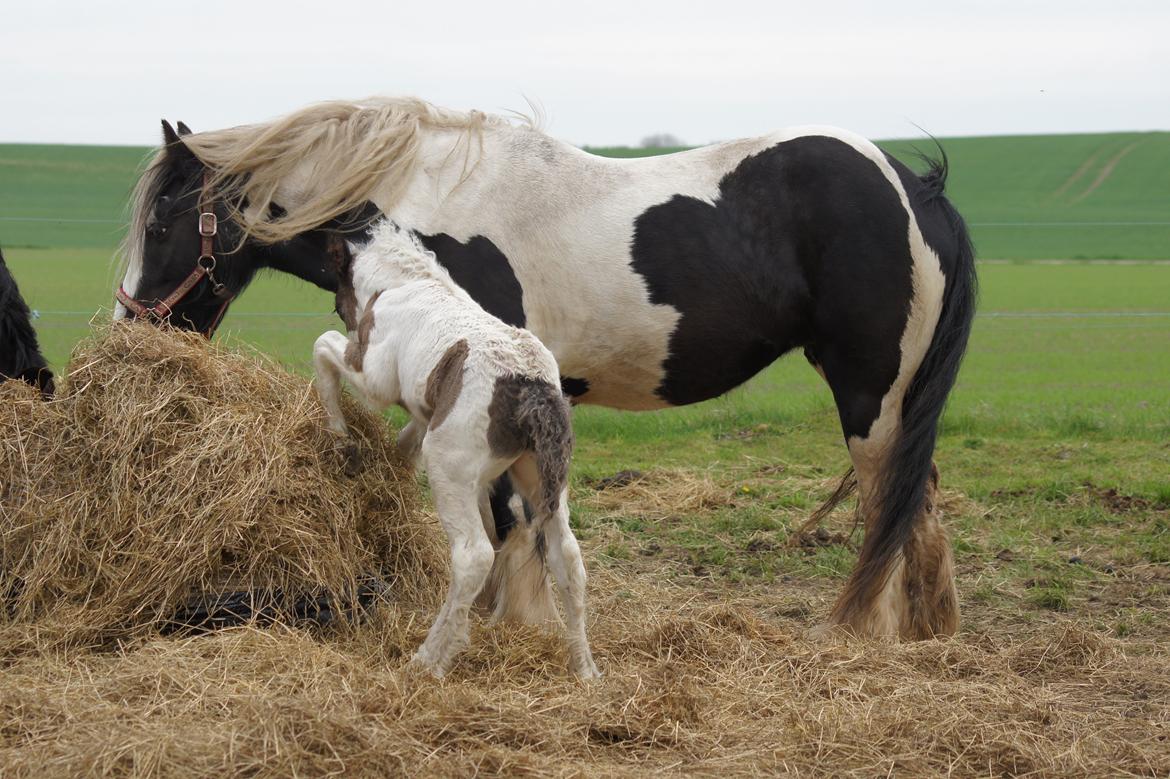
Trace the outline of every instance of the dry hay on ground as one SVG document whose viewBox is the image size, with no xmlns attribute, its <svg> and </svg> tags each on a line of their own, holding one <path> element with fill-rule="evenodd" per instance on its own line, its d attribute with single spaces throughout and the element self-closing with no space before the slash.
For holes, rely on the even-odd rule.
<svg viewBox="0 0 1170 779">
<path fill-rule="evenodd" d="M 1165 775 L 1170 768 L 1170 658 L 1165 648 L 1124 644 L 1066 623 L 1037 626 L 1011 636 L 977 634 L 906 645 L 806 640 L 801 624 L 764 617 L 773 598 L 762 590 L 712 605 L 690 591 L 603 570 L 593 575 L 591 639 L 605 677 L 589 685 L 572 678 L 561 639 L 537 628 L 476 626 L 471 645 L 444 682 L 410 675 L 403 665 L 426 631 L 427 619 L 399 605 L 384 604 L 373 622 L 324 636 L 290 628 L 237 629 L 195 638 L 142 640 L 116 652 L 18 658 L 0 675 L 0 772 L 7 777 L 93 773 L 117 776 L 324 775 L 509 776 L 764 775 L 823 776 L 1082 776 Z"/>
<path fill-rule="evenodd" d="M 590 493 L 583 496 L 582 503 L 597 511 L 603 516 L 636 516 L 652 521 L 732 505 L 732 489 L 717 483 L 708 473 L 676 468 L 672 469 L 656 469 L 645 473 L 638 471 L 626 471 L 609 478 L 596 481 Z"/>
<path fill-rule="evenodd" d="M 368 465 L 358 479 L 343 476 L 337 438 L 324 429 L 322 409 L 308 382 L 261 356 L 223 350 L 194 335 L 123 323 L 77 348 L 56 399 L 48 403 L 11 381 L 0 387 L 0 651 L 125 640 L 155 630 L 192 599 L 238 589 L 268 594 L 288 604 L 327 591 L 350 603 L 359 578 L 372 573 L 383 577 L 393 593 L 409 599 L 431 598 L 444 587 L 445 550 L 437 525 L 418 516 L 416 485 L 380 418 L 352 404 L 346 410 Z"/>
</svg>

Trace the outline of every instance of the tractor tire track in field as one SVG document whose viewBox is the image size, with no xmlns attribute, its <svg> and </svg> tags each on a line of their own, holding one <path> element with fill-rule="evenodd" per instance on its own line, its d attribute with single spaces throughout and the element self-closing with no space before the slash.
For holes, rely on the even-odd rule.
<svg viewBox="0 0 1170 779">
<path fill-rule="evenodd" d="M 1086 174 L 1095 164 L 1101 153 L 1101 150 L 1097 150 L 1086 159 L 1081 164 L 1074 172 L 1052 195 L 1052 199 L 1058 199 L 1064 196 L 1070 188 Z"/>
<path fill-rule="evenodd" d="M 1084 200 L 1088 197 L 1108 179 L 1122 159 L 1140 145 L 1143 141 L 1134 141 L 1123 148 L 1107 161 L 1089 187 L 1082 192 L 1076 197 L 1071 200 L 1070 204 L 1078 203 Z"/>
</svg>

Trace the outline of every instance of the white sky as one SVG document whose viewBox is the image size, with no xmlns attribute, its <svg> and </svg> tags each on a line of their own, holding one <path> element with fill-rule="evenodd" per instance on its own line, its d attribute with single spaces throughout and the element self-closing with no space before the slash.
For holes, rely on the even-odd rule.
<svg viewBox="0 0 1170 779">
<path fill-rule="evenodd" d="M 91 2 L 12 0 L 0 15 L 0 141 L 156 145 L 159 118 L 183 119 L 197 131 L 267 119 L 317 100 L 411 93 L 445 106 L 499 111 L 526 108 L 525 95 L 544 106 L 549 133 L 581 145 L 637 144 L 647 134 L 667 131 L 692 144 L 760 133 L 790 124 L 830 123 L 876 138 L 919 136 L 916 123 L 937 136 L 1170 129 L 1170 1 L 951 2 L 935 0 L 756 2 L 717 0 L 705 3 L 581 2 L 353 1 L 318 2 L 223 0 Z"/>
</svg>

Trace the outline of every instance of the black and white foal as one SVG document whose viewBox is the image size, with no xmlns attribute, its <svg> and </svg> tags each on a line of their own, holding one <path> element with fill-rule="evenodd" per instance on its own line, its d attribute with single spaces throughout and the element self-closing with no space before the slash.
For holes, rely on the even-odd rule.
<svg viewBox="0 0 1170 779">
<path fill-rule="evenodd" d="M 500 603 L 540 597 L 548 590 L 543 572 L 546 561 L 558 584 L 567 620 L 568 642 L 575 672 L 585 678 L 598 676 L 584 629 L 586 574 L 578 544 L 569 526 L 567 475 L 572 446 L 569 406 L 560 389 L 557 364 L 551 353 L 528 331 L 507 325 L 485 311 L 409 233 L 384 220 L 372 228 L 369 244 L 339 253 L 338 308 L 350 336 L 332 330 L 319 337 L 313 349 L 318 391 L 336 433 L 348 434 L 340 403 L 340 381 L 343 377 L 369 405 L 384 408 L 397 403 L 413 416 L 398 441 L 411 457 L 421 459 L 427 471 L 438 514 L 451 546 L 452 573 L 446 601 L 413 660 L 441 678 L 468 641 L 470 608 L 489 579 L 496 559 L 487 493 L 492 482 L 506 472 L 535 511 L 524 532 L 510 534 L 506 548 L 529 537 L 527 568 L 538 572 L 530 588 L 508 580 L 520 570 L 504 570 Z"/>
<path fill-rule="evenodd" d="M 54 391 L 53 376 L 40 352 L 35 332 L 31 326 L 29 308 L 21 296 L 15 280 L 9 271 L 0 252 L 0 379 L 15 379 L 22 380 L 39 389 L 44 397 L 51 397 Z"/>
</svg>

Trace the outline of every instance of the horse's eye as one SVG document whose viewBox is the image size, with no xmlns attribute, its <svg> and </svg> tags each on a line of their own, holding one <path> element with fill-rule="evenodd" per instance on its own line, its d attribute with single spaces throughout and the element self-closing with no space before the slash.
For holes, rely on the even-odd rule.
<svg viewBox="0 0 1170 779">
<path fill-rule="evenodd" d="M 166 225 L 159 223 L 154 223 L 149 225 L 148 224 L 146 231 L 148 236 L 158 238 L 165 236 L 167 229 Z"/>
</svg>

